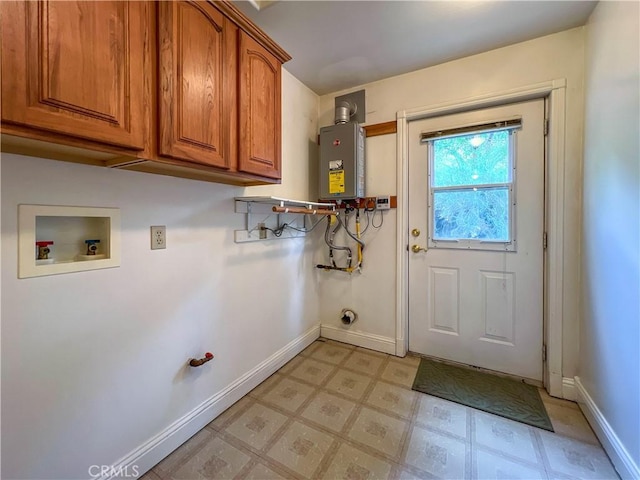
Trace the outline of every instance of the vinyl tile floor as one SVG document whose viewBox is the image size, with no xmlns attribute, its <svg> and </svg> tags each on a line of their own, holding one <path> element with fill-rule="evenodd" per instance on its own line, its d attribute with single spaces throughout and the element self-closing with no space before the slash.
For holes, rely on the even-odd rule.
<svg viewBox="0 0 640 480">
<path fill-rule="evenodd" d="M 400 358 L 336 342 L 319 339 L 148 472 L 143 480 L 250 479 L 345 479 L 349 480 L 380 479 L 618 479 L 615 470 L 576 404 L 550 397 L 541 389 L 541 395 L 553 424 L 555 434 L 411 390 L 420 357 Z"/>
</svg>

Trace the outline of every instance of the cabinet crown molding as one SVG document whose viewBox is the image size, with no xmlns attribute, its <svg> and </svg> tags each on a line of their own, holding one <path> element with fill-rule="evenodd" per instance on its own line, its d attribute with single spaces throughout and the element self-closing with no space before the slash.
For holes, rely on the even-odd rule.
<svg viewBox="0 0 640 480">
<path fill-rule="evenodd" d="M 262 45 L 282 63 L 285 63 L 292 59 L 290 55 L 270 38 L 266 33 L 254 24 L 253 22 L 228 0 L 207 0 L 212 4 L 216 6 L 219 10 L 235 23 L 252 38 Z"/>
</svg>

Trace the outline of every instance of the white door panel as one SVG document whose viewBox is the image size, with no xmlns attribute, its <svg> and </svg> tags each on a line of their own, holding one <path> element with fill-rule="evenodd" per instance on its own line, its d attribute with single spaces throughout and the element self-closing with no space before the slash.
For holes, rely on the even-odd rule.
<svg viewBox="0 0 640 480">
<path fill-rule="evenodd" d="M 409 235 L 411 246 L 416 245 L 419 251 L 409 250 L 409 350 L 419 353 L 542 381 L 543 293 L 544 140 L 544 100 L 536 100 L 523 103 L 411 122 L 409 126 L 409 228 L 420 230 L 419 236 Z M 488 202 L 487 213 L 500 210 L 505 218 L 509 217 L 509 242 L 502 243 L 479 238 L 463 238 L 459 241 L 441 237 L 451 231 L 459 231 L 461 214 L 448 216 L 445 206 L 463 205 L 452 195 L 448 204 L 434 202 L 434 193 L 439 194 L 434 177 L 434 142 L 421 142 L 422 134 L 508 119 L 521 118 L 522 124 L 509 138 L 513 156 L 510 173 L 512 180 L 508 187 L 502 186 L 504 204 L 510 203 L 508 213 Z M 476 188 L 467 187 L 460 195 L 494 195 L 486 182 Z M 448 187 L 444 186 L 442 192 L 459 191 L 458 186 Z M 479 218 L 490 215 L 483 211 Z"/>
</svg>

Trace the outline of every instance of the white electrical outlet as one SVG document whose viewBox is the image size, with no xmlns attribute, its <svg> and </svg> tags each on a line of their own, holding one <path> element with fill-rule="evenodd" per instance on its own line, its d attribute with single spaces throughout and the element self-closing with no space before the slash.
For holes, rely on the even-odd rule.
<svg viewBox="0 0 640 480">
<path fill-rule="evenodd" d="M 166 249 L 166 226 L 151 226 L 151 250 L 162 249 Z"/>
<path fill-rule="evenodd" d="M 258 223 L 259 237 L 261 239 L 267 239 L 267 232 L 266 227 L 264 223 Z"/>
</svg>

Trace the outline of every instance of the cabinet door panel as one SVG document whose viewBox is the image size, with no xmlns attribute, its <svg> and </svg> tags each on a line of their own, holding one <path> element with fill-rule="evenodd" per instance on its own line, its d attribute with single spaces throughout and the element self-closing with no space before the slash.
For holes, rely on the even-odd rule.
<svg viewBox="0 0 640 480">
<path fill-rule="evenodd" d="M 148 7 L 144 2 L 97 1 L 41 2 L 3 2 L 2 9 L 3 44 L 2 121 L 141 150 L 144 145 L 144 62 Z"/>
<path fill-rule="evenodd" d="M 240 142 L 238 166 L 240 171 L 278 179 L 281 177 L 280 159 L 281 139 L 281 66 L 278 60 L 265 49 L 243 32 L 240 33 Z"/>
<path fill-rule="evenodd" d="M 230 101 L 235 91 L 232 81 L 236 78 L 234 73 L 236 56 L 233 46 L 233 27 L 218 10 L 203 2 L 159 2 L 160 110 L 159 153 L 173 158 L 226 168 L 231 166 L 230 128 L 236 126 L 231 117 L 234 110 Z"/>
</svg>

